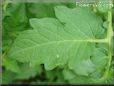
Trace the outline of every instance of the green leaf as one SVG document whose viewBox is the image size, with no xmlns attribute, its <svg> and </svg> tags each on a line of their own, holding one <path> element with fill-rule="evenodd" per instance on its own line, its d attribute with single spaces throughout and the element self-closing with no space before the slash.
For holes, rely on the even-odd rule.
<svg viewBox="0 0 114 86">
<path fill-rule="evenodd" d="M 28 8 L 29 14 L 28 14 L 31 18 L 32 16 L 35 17 L 39 18 L 46 17 L 54 17 L 55 16 L 54 13 L 54 8 L 53 10 L 54 4 L 48 3 L 31 3 L 33 4 L 29 3 L 28 6 Z"/>
<path fill-rule="evenodd" d="M 98 4 L 97 2 L 97 7 L 98 11 L 102 12 L 100 13 L 104 13 L 108 12 L 109 9 L 110 11 L 110 7 L 111 3 L 110 5 L 109 0 L 99 0 Z"/>
<path fill-rule="evenodd" d="M 20 71 L 20 69 L 18 64 L 14 59 L 6 58 L 8 59 L 4 58 L 3 61 L 3 65 L 6 69 L 16 73 L 19 73 Z"/>
<path fill-rule="evenodd" d="M 59 19 L 50 18 L 46 18 L 38 19 L 34 18 L 30 20 L 30 23 L 34 30 L 30 30 L 22 32 L 15 41 L 12 48 L 11 49 L 8 54 L 11 58 L 16 59 L 16 60 L 25 63 L 23 62 L 28 62 L 33 66 L 40 64 L 44 64 L 46 70 L 51 70 L 58 66 L 67 65 L 68 65 L 69 69 L 73 70 L 76 74 L 80 75 L 84 75 L 86 76 L 93 72 L 96 69 L 94 64 L 91 60 L 90 57 L 95 47 L 95 45 L 94 43 L 90 43 L 96 41 L 96 38 L 101 38 L 99 37 L 103 34 L 104 30 L 101 25 L 103 23 L 101 19 L 93 13 L 90 9 L 82 8 L 75 8 L 71 9 L 63 6 L 57 6 L 59 7 L 55 7 L 55 11 L 56 17 Z M 81 21 L 76 21 L 79 20 Z"/>
<path fill-rule="evenodd" d="M 3 43 L 3 53 L 5 50 L 5 52 L 10 48 L 12 43 L 17 36 L 19 32 L 20 31 L 21 31 L 27 28 L 28 26 L 27 22 L 29 21 L 27 21 L 28 17 L 27 19 L 26 9 L 26 5 L 23 3 L 8 3 L 6 0 L 7 4 L 7 9 L 3 11 L 3 17 L 5 18 L 2 18 L 3 22 L 3 26 L 4 28 L 2 30 L 3 35 L 2 33 Z"/>
<path fill-rule="evenodd" d="M 103 23 L 103 26 L 106 30 L 108 27 L 109 23 L 110 22 L 106 21 Z"/>
<path fill-rule="evenodd" d="M 76 74 L 72 71 L 67 69 L 65 69 L 64 68 L 63 73 L 65 80 L 67 80 L 69 83 L 74 84 L 87 84 L 92 83 L 92 81 L 91 77 L 87 76 L 89 77 L 85 76 L 81 76 Z"/>
<path fill-rule="evenodd" d="M 89 84 L 94 83 L 90 80 L 92 79 L 86 76 L 82 76 L 76 75 L 74 76 L 76 77 L 70 80 L 69 79 L 69 83 L 74 84 Z"/>
<path fill-rule="evenodd" d="M 75 76 L 75 75 L 72 71 L 64 69 L 63 72 L 64 77 L 66 80 L 70 80 L 76 77 Z"/>
<path fill-rule="evenodd" d="M 104 68 L 105 65 L 106 67 L 106 63 L 107 63 L 109 59 L 105 52 L 102 52 L 104 51 L 100 48 L 97 48 L 94 50 L 93 57 L 91 58 L 94 63 L 96 66 L 96 67 L 98 70 Z"/>
<path fill-rule="evenodd" d="M 100 17 L 96 15 L 88 8 L 78 8 L 70 9 L 64 6 L 59 6 L 55 7 L 55 13 L 57 17 L 61 22 L 66 23 L 67 28 L 74 28 L 76 31 L 75 30 L 76 34 L 74 35 L 78 36 L 75 38 L 79 37 L 79 39 L 93 39 L 97 38 L 102 37 L 102 35 L 104 32 L 104 30 L 101 26 L 102 23 L 103 25 L 103 22 Z M 81 21 L 76 21 L 79 20 Z"/>
<path fill-rule="evenodd" d="M 16 75 L 15 79 L 28 79 L 32 77 L 36 77 L 35 76 L 40 74 L 41 72 L 41 68 L 38 64 L 37 68 L 36 66 L 34 67 L 30 67 L 30 65 L 28 64 L 22 64 L 20 67 L 20 72 Z"/>
<path fill-rule="evenodd" d="M 57 68 L 59 69 L 56 68 L 56 69 L 50 71 L 46 71 L 46 74 L 47 82 L 55 82 L 58 83 L 56 82 L 61 83 L 65 82 L 63 74 L 61 69 Z M 55 71 L 56 71 L 56 72 L 55 73 Z"/>
<path fill-rule="evenodd" d="M 6 13 L 10 15 L 8 15 L 10 18 L 10 20 L 6 20 L 11 24 L 11 20 L 14 24 L 18 25 L 20 23 L 25 23 L 27 19 L 26 13 L 25 4 L 24 3 L 20 4 L 22 3 L 12 3 L 8 5 L 7 12 L 9 13 Z M 21 15 L 19 14 L 22 13 Z"/>
<path fill-rule="evenodd" d="M 54 8 L 54 6 L 61 5 L 66 5 L 66 6 L 71 8 L 75 7 L 75 2 L 73 3 L 63 3 L 59 2 L 57 3 L 29 3 L 28 2 L 27 7 L 29 14 L 28 14 L 30 18 L 33 17 L 41 18 L 46 17 L 55 17 Z"/>
<path fill-rule="evenodd" d="M 6 70 L 3 70 L 3 74 L 2 77 L 3 75 L 2 79 L 2 83 L 5 84 L 11 83 L 17 80 L 17 82 L 20 80 L 27 80 L 27 79 L 35 77 L 35 76 L 40 74 L 41 72 L 41 68 L 38 64 L 37 68 L 36 66 L 34 67 L 30 67 L 30 65 L 26 63 L 22 64 L 24 63 L 20 63 L 19 68 L 21 70 L 19 70 L 15 68 L 15 71 L 13 66 L 16 64 L 11 64 L 13 63 L 9 64 L 8 68 L 6 65 L 5 68 L 6 66 Z M 12 69 L 7 69 L 10 68 Z"/>
<path fill-rule="evenodd" d="M 14 81 L 12 80 L 16 80 L 15 79 L 16 74 L 10 71 L 7 70 L 3 72 L 2 75 L 2 84 L 6 84 L 4 85 L 9 84 L 10 84 Z"/>
</svg>

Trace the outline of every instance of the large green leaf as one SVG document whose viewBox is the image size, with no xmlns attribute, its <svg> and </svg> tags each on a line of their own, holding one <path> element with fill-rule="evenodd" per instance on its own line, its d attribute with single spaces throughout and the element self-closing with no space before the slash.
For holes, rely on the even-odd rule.
<svg viewBox="0 0 114 86">
<path fill-rule="evenodd" d="M 99 37 L 99 34 L 101 38 L 104 31 L 102 27 L 101 26 L 103 22 L 102 21 L 100 17 L 96 15 L 91 11 L 90 10 L 89 8 L 80 8 L 68 9 L 67 7 L 61 6 L 62 7 L 57 6 L 55 9 L 55 12 L 58 19 L 62 22 L 66 23 L 66 27 L 69 28 L 73 28 L 77 31 L 75 31 L 78 37 L 81 37 L 78 39 L 87 39 L 85 38 L 89 39 L 93 39 Z"/>
<path fill-rule="evenodd" d="M 97 16 L 89 9 L 83 8 L 78 8 L 70 9 L 66 7 L 62 6 L 57 6 L 59 7 L 55 7 L 55 12 L 56 16 L 58 19 L 51 18 L 47 18 L 37 19 L 36 18 L 30 19 L 31 26 L 32 26 L 34 30 L 30 30 L 22 32 L 15 41 L 12 48 L 10 50 L 8 54 L 8 56 L 21 62 L 28 62 L 33 66 L 40 64 L 44 64 L 45 68 L 48 70 L 50 70 L 58 66 L 65 65 L 66 65 L 77 74 L 82 75 L 87 75 L 91 73 L 96 70 L 95 65 L 90 58 L 90 57 L 92 54 L 95 47 L 95 43 L 90 43 L 93 42 L 102 35 L 104 30 L 101 26 L 102 24 L 102 20 Z"/>
</svg>

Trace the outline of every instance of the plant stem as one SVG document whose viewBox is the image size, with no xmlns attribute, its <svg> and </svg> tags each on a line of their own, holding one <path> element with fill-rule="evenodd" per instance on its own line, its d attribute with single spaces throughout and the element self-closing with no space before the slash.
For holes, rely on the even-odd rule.
<svg viewBox="0 0 114 86">
<path fill-rule="evenodd" d="M 8 5 L 8 1 L 6 0 L 4 1 L 3 10 L 5 11 Z"/>
<path fill-rule="evenodd" d="M 113 35 L 112 22 L 112 13 L 111 8 L 108 12 L 108 19 L 109 25 L 107 33 L 108 45 L 108 53 L 109 59 L 108 64 L 106 68 L 107 68 L 102 78 L 100 79 L 103 80 L 107 79 L 107 78 L 110 70 L 112 58 L 112 39 Z"/>
</svg>

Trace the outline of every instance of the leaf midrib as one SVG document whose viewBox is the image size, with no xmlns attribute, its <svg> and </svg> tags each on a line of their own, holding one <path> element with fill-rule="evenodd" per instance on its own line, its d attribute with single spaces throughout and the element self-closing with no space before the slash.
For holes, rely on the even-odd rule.
<svg viewBox="0 0 114 86">
<path fill-rule="evenodd" d="M 92 39 L 88 40 L 69 40 L 55 41 L 46 43 L 38 44 L 34 45 L 36 46 L 28 47 L 27 48 L 14 52 L 16 53 L 12 53 L 11 55 L 24 51 L 32 48 L 39 47 L 43 46 L 57 43 L 58 45 L 58 43 L 71 42 L 84 42 L 97 43 L 106 43 L 107 41 L 107 39 L 97 39 L 93 40 Z"/>
</svg>

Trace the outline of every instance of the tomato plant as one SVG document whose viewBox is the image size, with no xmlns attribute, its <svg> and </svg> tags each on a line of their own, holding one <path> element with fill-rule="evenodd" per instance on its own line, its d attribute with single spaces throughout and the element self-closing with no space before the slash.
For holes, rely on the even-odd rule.
<svg viewBox="0 0 114 86">
<path fill-rule="evenodd" d="M 101 0 L 95 2 L 90 6 L 86 7 L 82 7 L 74 2 L 70 3 L 66 2 L 62 3 L 63 2 L 53 3 L 12 3 L 4 2 L 2 7 L 3 12 L 2 23 L 3 28 L 2 31 L 2 40 L 3 44 L 2 49 L 2 84 L 43 84 L 54 84 L 66 84 L 64 83 L 71 84 L 112 84 L 114 79 L 113 76 L 113 61 L 113 54 L 114 52 L 112 44 L 113 44 L 113 9 L 111 0 L 105 0 L 107 3 L 101 4 L 100 2 Z M 106 4 L 109 5 L 102 6 Z"/>
</svg>

